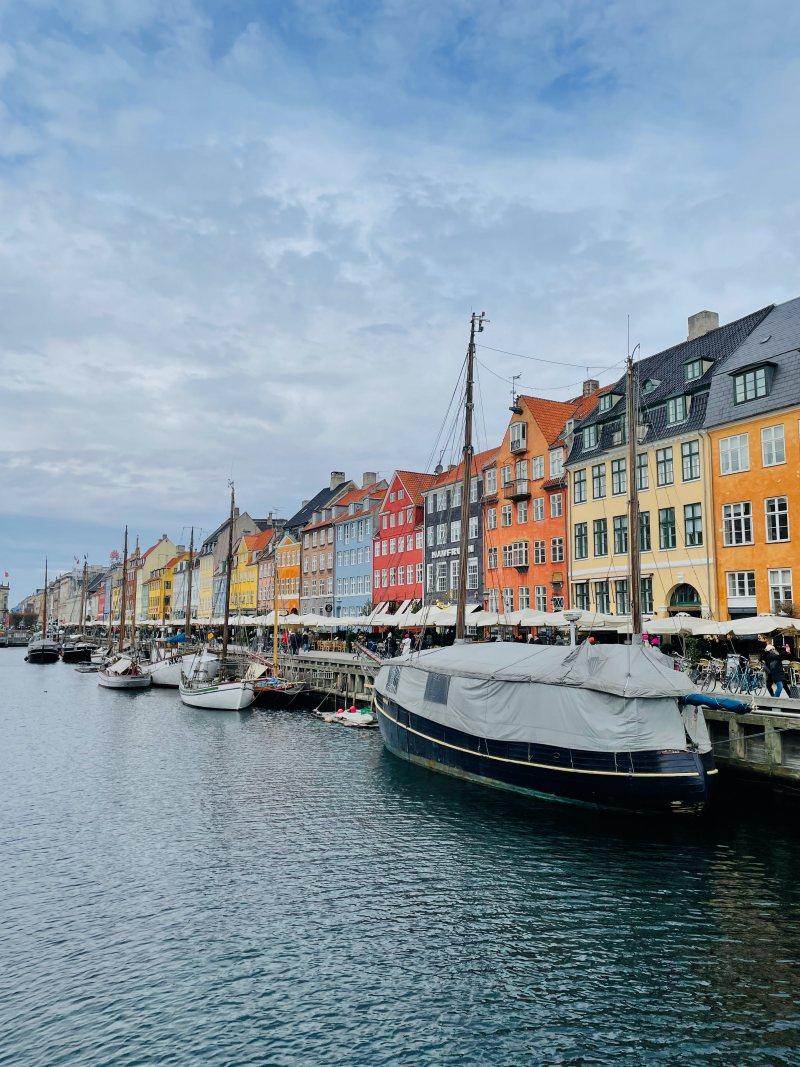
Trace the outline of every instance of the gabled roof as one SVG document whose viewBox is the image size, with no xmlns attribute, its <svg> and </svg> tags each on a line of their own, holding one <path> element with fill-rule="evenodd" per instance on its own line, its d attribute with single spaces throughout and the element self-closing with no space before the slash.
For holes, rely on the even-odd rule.
<svg viewBox="0 0 800 1067">
<path fill-rule="evenodd" d="M 422 495 L 430 486 L 436 475 L 406 470 L 396 470 L 390 482 L 397 478 L 401 481 L 404 489 L 412 504 L 422 504 Z"/>
<path fill-rule="evenodd" d="M 169 560 L 163 565 L 165 571 L 175 566 L 176 562 L 177 563 L 185 557 L 189 557 L 187 552 L 181 552 L 173 557 Z"/>
<path fill-rule="evenodd" d="M 365 487 L 360 487 L 352 490 L 336 501 L 334 506 L 348 508 L 350 504 L 361 504 L 366 499 L 376 497 L 375 503 L 365 510 L 360 508 L 354 515 L 347 513 L 334 517 L 333 522 L 340 523 L 358 516 L 369 514 L 382 504 L 385 494 L 388 489 L 386 481 L 382 480 Z"/>
<path fill-rule="evenodd" d="M 353 484 L 351 480 L 346 480 L 332 489 L 328 486 L 322 489 L 286 521 L 285 527 L 290 530 L 298 530 L 308 524 L 314 512 L 321 510 L 351 488 Z"/>
<path fill-rule="evenodd" d="M 243 538 L 245 546 L 250 552 L 258 552 L 265 548 L 273 536 L 275 532 L 274 528 L 270 527 L 257 533 L 249 534 L 245 534 Z"/>
<path fill-rule="evenodd" d="M 549 446 L 555 444 L 563 429 L 567 420 L 573 417 L 577 404 L 576 400 L 560 401 L 525 395 L 519 395 L 518 401 L 536 423 Z"/>
<path fill-rule="evenodd" d="M 463 475 L 463 460 L 458 465 L 454 465 L 438 475 L 432 476 L 432 481 L 425 491 L 452 484 L 462 479 Z M 496 457 L 499 450 L 497 446 L 474 454 L 472 458 L 471 469 L 471 476 L 479 475 L 485 466 L 491 464 Z"/>
</svg>

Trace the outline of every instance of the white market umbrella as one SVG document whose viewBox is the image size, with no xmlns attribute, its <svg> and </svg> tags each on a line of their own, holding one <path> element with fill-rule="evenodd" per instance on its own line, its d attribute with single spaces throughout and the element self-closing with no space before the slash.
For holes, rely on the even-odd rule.
<svg viewBox="0 0 800 1067">
<path fill-rule="evenodd" d="M 745 636 L 778 632 L 789 632 L 795 634 L 800 633 L 800 619 L 770 614 L 738 618 L 722 624 L 726 627 L 725 632 L 738 636 Z"/>
</svg>

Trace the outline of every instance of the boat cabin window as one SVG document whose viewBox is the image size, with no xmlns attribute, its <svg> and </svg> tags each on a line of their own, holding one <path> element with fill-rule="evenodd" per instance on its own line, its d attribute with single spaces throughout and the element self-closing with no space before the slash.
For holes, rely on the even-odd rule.
<svg viewBox="0 0 800 1067">
<path fill-rule="evenodd" d="M 449 685 L 450 680 L 449 676 L 436 673 L 429 673 L 426 680 L 425 693 L 425 701 L 445 705 L 447 704 Z"/>
</svg>

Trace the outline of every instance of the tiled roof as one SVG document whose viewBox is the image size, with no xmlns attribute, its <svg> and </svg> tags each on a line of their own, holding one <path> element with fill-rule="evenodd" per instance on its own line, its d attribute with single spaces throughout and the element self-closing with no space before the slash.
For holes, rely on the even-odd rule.
<svg viewBox="0 0 800 1067">
<path fill-rule="evenodd" d="M 640 389 L 642 422 L 647 426 L 647 434 L 643 444 L 699 429 L 704 423 L 709 389 L 712 378 L 719 368 L 739 347 L 770 311 L 769 306 L 691 340 L 685 341 L 639 361 L 636 366 Z M 569 462 L 593 458 L 614 447 L 613 438 L 614 426 L 619 423 L 625 412 L 626 379 L 624 375 L 606 390 L 620 397 L 609 410 L 602 412 L 597 407 L 580 422 L 579 431 L 597 423 L 599 427 L 599 439 L 596 447 L 583 450 L 582 434 L 576 431 L 569 457 Z M 688 418 L 678 425 L 667 424 L 665 401 L 681 395 L 692 396 Z M 698 358 L 710 362 L 708 370 L 699 378 L 687 383 L 684 376 L 684 364 Z M 646 387 L 647 382 L 654 383 L 650 391 Z"/>
<path fill-rule="evenodd" d="M 449 485 L 458 481 L 463 477 L 463 461 L 451 467 L 433 478 L 427 489 L 436 488 L 445 485 Z M 497 446 L 472 455 L 471 475 L 478 475 L 486 465 L 490 464 L 496 457 L 499 450 Z"/>
<path fill-rule="evenodd" d="M 313 497 L 292 516 L 286 522 L 286 528 L 290 530 L 298 530 L 308 524 L 314 511 L 320 511 L 344 492 L 348 491 L 348 486 L 352 485 L 351 480 L 346 480 L 332 490 L 329 485 L 321 490 Z"/>
<path fill-rule="evenodd" d="M 408 496 L 413 504 L 422 504 L 422 495 L 430 486 L 435 476 L 430 474 L 405 470 L 398 470 L 394 473 L 401 481 Z"/>
<path fill-rule="evenodd" d="M 275 531 L 271 527 L 257 533 L 244 535 L 244 542 L 246 547 L 249 551 L 256 552 L 261 551 L 269 542 L 273 536 Z"/>
<path fill-rule="evenodd" d="M 185 552 L 181 552 L 173 557 L 164 564 L 164 569 L 165 571 L 174 566 L 174 565 L 189 554 Z"/>
<path fill-rule="evenodd" d="M 346 513 L 335 517 L 333 521 L 338 523 L 346 521 L 359 516 L 370 514 L 379 507 L 383 501 L 388 485 L 384 479 L 369 486 L 357 488 L 344 495 L 335 502 L 335 506 L 348 508 L 351 503 L 358 504 L 373 496 L 377 497 L 375 503 L 366 509 L 360 508 L 352 515 Z"/>
<path fill-rule="evenodd" d="M 570 401 L 559 401 L 524 395 L 519 395 L 518 400 L 536 422 L 547 442 L 551 446 L 555 443 L 562 431 L 567 420 L 573 417 L 578 402 L 574 400 Z"/>
<path fill-rule="evenodd" d="M 725 363 L 724 371 L 712 378 L 705 420 L 706 427 L 717 426 L 736 419 L 760 415 L 800 403 L 800 297 L 774 307 Z M 767 396 L 733 405 L 733 382 L 731 376 L 736 371 L 761 362 L 774 363 L 770 392 Z"/>
</svg>

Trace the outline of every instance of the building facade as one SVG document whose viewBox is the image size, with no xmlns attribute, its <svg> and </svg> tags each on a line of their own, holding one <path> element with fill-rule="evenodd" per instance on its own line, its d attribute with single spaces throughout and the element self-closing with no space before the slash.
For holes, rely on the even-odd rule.
<svg viewBox="0 0 800 1067">
<path fill-rule="evenodd" d="M 706 311 L 690 318 L 688 340 L 640 361 L 636 366 L 640 397 L 635 482 L 640 512 L 638 536 L 641 553 L 642 612 L 660 617 L 682 613 L 712 617 L 717 609 L 710 494 L 711 482 L 703 442 L 703 428 L 712 378 L 764 317 L 766 309 L 718 328 L 715 315 Z M 573 436 L 568 463 L 572 607 L 626 615 L 630 610 L 628 546 L 628 491 L 626 407 L 626 385 L 624 377 L 604 392 L 593 412 L 580 422 Z"/>
<path fill-rule="evenodd" d="M 424 575 L 424 523 L 425 519 L 423 494 L 435 476 L 417 472 L 398 470 L 393 474 L 378 511 L 378 521 L 373 543 L 373 559 L 372 596 L 374 604 L 384 604 L 395 610 L 404 604 L 422 600 Z"/>
<path fill-rule="evenodd" d="M 715 542 L 717 599 L 720 619 L 778 611 L 796 615 L 800 564 L 800 479 L 800 298 L 773 307 L 717 374 L 713 376 L 706 419 L 713 514 L 710 530 Z"/>
<path fill-rule="evenodd" d="M 280 534 L 276 545 L 274 559 L 277 582 L 277 600 L 279 613 L 284 614 L 293 613 L 298 614 L 300 606 L 301 546 L 298 535 L 287 529 Z"/>
<path fill-rule="evenodd" d="M 461 513 L 463 462 L 435 476 L 423 494 L 424 502 L 424 602 L 430 604 L 447 604 L 455 602 L 458 590 L 460 544 L 462 539 Z M 468 604 L 481 604 L 483 596 L 483 550 L 484 538 L 482 500 L 484 489 L 484 468 L 490 468 L 496 457 L 497 448 L 477 453 L 473 458 L 471 467 L 469 513 L 469 527 L 465 534 L 468 540 L 466 586 Z"/>
<path fill-rule="evenodd" d="M 334 576 L 335 586 L 333 610 L 336 617 L 356 617 L 366 613 L 372 607 L 373 544 L 378 522 L 378 513 L 388 487 L 385 480 L 377 481 L 374 475 L 365 476 L 366 483 L 359 489 L 352 490 L 337 501 L 334 510 Z"/>
</svg>

